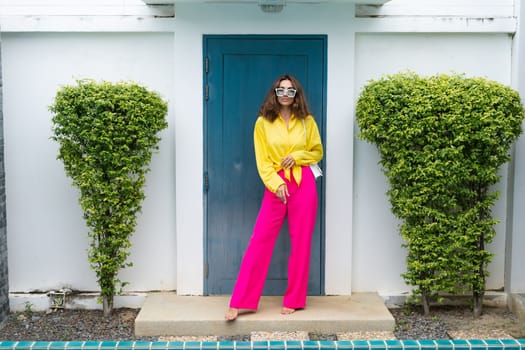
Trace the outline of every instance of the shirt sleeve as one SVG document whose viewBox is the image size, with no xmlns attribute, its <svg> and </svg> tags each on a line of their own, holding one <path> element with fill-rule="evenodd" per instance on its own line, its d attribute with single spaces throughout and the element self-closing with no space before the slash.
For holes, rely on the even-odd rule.
<svg viewBox="0 0 525 350">
<path fill-rule="evenodd" d="M 269 149 L 270 145 L 268 144 L 265 129 L 263 117 L 259 117 L 256 122 L 254 130 L 254 145 L 257 168 L 260 177 L 264 184 L 271 192 L 275 193 L 280 185 L 285 184 L 284 180 L 279 176 L 269 155 Z"/>
<path fill-rule="evenodd" d="M 291 153 L 297 165 L 301 166 L 304 165 L 308 165 L 318 163 L 323 157 L 323 148 L 320 135 L 317 124 L 312 116 L 308 116 L 308 117 L 304 119 L 304 124 L 300 126 L 303 127 L 305 133 L 306 143 L 304 150 L 297 150 Z"/>
</svg>

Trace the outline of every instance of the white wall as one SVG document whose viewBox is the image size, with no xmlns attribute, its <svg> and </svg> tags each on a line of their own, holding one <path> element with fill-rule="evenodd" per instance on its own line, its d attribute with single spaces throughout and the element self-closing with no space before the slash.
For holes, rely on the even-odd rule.
<svg viewBox="0 0 525 350">
<path fill-rule="evenodd" d="M 48 109 L 60 85 L 71 84 L 78 78 L 104 79 L 109 81 L 132 80 L 160 93 L 170 103 L 169 128 L 161 133 L 160 152 L 152 157 L 151 171 L 147 176 L 146 196 L 129 260 L 134 262 L 134 267 L 122 271 L 121 279 L 130 282 L 127 290 L 173 290 L 176 286 L 174 191 L 174 140 L 173 91 L 175 80 L 173 69 L 173 34 L 109 34 L 3 33 L 2 44 L 4 83 L 4 113 L 7 201 L 9 280 L 11 292 L 43 291 L 68 287 L 77 290 L 98 290 L 96 279 L 87 262 L 87 232 L 77 200 L 77 193 L 66 176 L 61 162 L 56 159 L 58 145 L 51 140 L 51 115 Z"/>
<path fill-rule="evenodd" d="M 404 253 L 385 193 L 387 185 L 377 163 L 378 155 L 373 146 L 355 139 L 354 119 L 355 99 L 366 80 L 409 69 L 425 75 L 454 70 L 511 83 L 511 37 L 505 33 L 512 30 L 515 20 L 506 16 L 510 0 L 505 0 L 506 9 L 500 17 L 486 22 L 455 17 L 437 19 L 416 17 L 354 18 L 354 5 L 333 2 L 320 5 L 288 4 L 281 14 L 265 14 L 254 4 L 218 5 L 188 2 L 176 4 L 176 20 L 154 22 L 157 33 L 93 33 L 102 20 L 102 30 L 146 31 L 140 16 L 126 16 L 126 20 L 94 15 L 89 19 L 71 14 L 63 18 L 56 14 L 40 18 L 0 17 L 2 33 L 8 232 L 10 292 L 57 289 L 65 286 L 79 290 L 98 290 L 94 275 L 88 267 L 86 231 L 77 200 L 77 193 L 65 176 L 62 164 L 56 160 L 57 146 L 51 140 L 51 115 L 47 110 L 59 86 L 84 77 L 111 80 L 132 79 L 160 92 L 169 102 L 169 129 L 163 132 L 160 153 L 154 156 L 146 190 L 147 197 L 133 242 L 131 259 L 136 266 L 123 271 L 121 278 L 132 283 L 125 289 L 131 291 L 168 290 L 177 289 L 178 294 L 201 294 L 203 290 L 203 207 L 202 181 L 203 161 L 202 42 L 204 34 L 324 34 L 328 36 L 326 156 L 326 257 L 325 288 L 327 294 L 349 294 L 353 291 L 377 291 L 385 295 L 402 293 L 408 289 L 400 276 L 404 269 Z M 504 220 L 498 227 L 498 235 L 492 247 L 497 255 L 491 267 L 490 288 L 501 287 L 503 282 Z M 362 31 L 379 32 L 432 32 L 428 34 L 354 34 Z M 506 209 L 503 196 L 494 213 L 503 219 Z M 410 9 L 409 0 L 393 0 L 390 4 L 400 4 Z M 65 33 L 32 32 L 41 30 L 57 30 Z M 451 30 L 471 33 L 439 34 Z M 504 196 L 506 191 L 504 182 L 499 188 Z M 7 0 L 13 12 L 15 0 Z"/>
<path fill-rule="evenodd" d="M 522 133 L 516 144 L 515 151 L 514 193 L 512 213 L 512 217 L 513 221 L 511 226 L 512 232 L 512 240 L 509 241 L 507 246 L 508 260 L 511 269 L 507 276 L 510 292 L 515 293 L 525 293 L 525 254 L 523 254 L 525 246 L 525 215 L 522 215 L 525 211 L 525 171 L 525 137 Z M 515 40 L 513 55 L 514 70 L 513 81 L 513 87 L 518 90 L 522 98 L 522 103 L 525 103 L 525 24 L 521 21 Z M 516 12 L 523 20 L 525 17 L 525 5 L 518 2 Z M 525 121 L 522 128 L 525 130 Z"/>
<path fill-rule="evenodd" d="M 511 76 L 511 39 L 508 35 L 466 34 L 358 34 L 356 41 L 356 68 L 355 91 L 357 97 L 365 83 L 371 79 L 377 79 L 386 74 L 392 74 L 409 70 L 425 75 L 455 72 L 475 76 L 485 77 L 506 84 L 510 84 Z M 398 232 L 398 223 L 390 211 L 390 205 L 385 193 L 388 188 L 386 180 L 380 169 L 378 153 L 375 146 L 362 140 L 355 140 L 354 194 L 353 287 L 353 291 L 377 290 L 384 295 L 396 294 L 407 289 L 399 274 L 405 271 L 404 251 L 400 246 L 402 242 Z M 487 282 L 488 289 L 503 287 L 504 280 L 506 193 L 506 167 L 502 172 L 502 183 L 496 187 L 502 194 L 492 214 L 502 220 L 497 227 L 497 235 L 490 249 L 496 254 L 489 268 L 491 274 Z"/>
<path fill-rule="evenodd" d="M 366 80 L 409 68 L 428 74 L 454 70 L 487 77 L 506 83 L 510 83 L 510 70 L 511 38 L 506 34 L 424 34 L 416 35 L 386 34 L 358 35 L 354 44 L 353 6 L 330 4 L 320 6 L 302 7 L 288 6 L 282 14 L 264 15 L 254 5 L 216 6 L 180 4 L 177 8 L 177 20 L 175 28 L 175 57 L 185 60 L 176 61 L 176 75 L 192 74 L 200 69 L 202 53 L 201 42 L 203 34 L 267 34 L 282 33 L 282 22 L 286 22 L 287 34 L 301 33 L 328 34 L 328 79 L 326 157 L 326 274 L 325 285 L 327 294 L 349 294 L 353 291 L 377 290 L 384 294 L 396 293 L 408 290 L 400 276 L 404 269 L 404 254 L 385 195 L 386 185 L 377 165 L 377 152 L 369 145 L 357 143 L 353 161 L 354 100 L 347 96 L 357 96 L 359 89 Z M 190 195 L 202 188 L 201 177 L 191 177 L 202 169 L 202 160 L 177 170 L 177 203 L 186 204 L 177 206 L 178 258 L 178 292 L 182 294 L 198 294 L 202 289 L 202 268 L 198 262 L 202 257 L 202 236 L 193 234 L 194 229 L 201 232 L 202 198 Z M 192 79 L 188 76 L 188 85 L 176 89 L 176 95 L 191 103 L 176 106 L 178 163 L 188 164 L 190 158 L 183 150 L 190 148 L 202 153 L 202 120 L 198 118 L 187 118 L 186 115 L 203 115 L 199 97 L 189 92 L 201 89 L 201 75 Z M 489 269 L 493 272 L 489 280 L 489 289 L 503 286 L 503 258 L 504 234 L 500 233 L 492 246 L 497 255 Z M 505 207 L 500 204 L 493 213 L 504 219 Z M 373 20 L 364 25 L 361 21 L 356 26 L 373 30 Z M 430 25 L 429 31 L 440 31 L 444 23 Z M 330 22 L 319 21 L 318 18 L 331 18 Z M 504 220 L 498 227 L 498 232 L 506 225 Z M 505 184 L 500 190 L 505 195 Z"/>
<path fill-rule="evenodd" d="M 353 38 L 352 21 L 354 6 L 338 4 L 304 6 L 289 4 L 281 14 L 264 14 L 253 4 L 238 5 L 184 4 L 177 4 L 175 32 L 175 76 L 182 77 L 186 84 L 175 86 L 175 96 L 186 103 L 175 103 L 177 164 L 184 165 L 177 167 L 176 177 L 177 185 L 177 238 L 178 246 L 177 257 L 178 275 L 177 290 L 179 294 L 199 294 L 203 291 L 202 260 L 203 249 L 202 164 L 203 145 L 202 134 L 203 129 L 201 96 L 193 92 L 202 90 L 202 38 L 204 34 L 328 34 L 328 83 L 326 145 L 326 199 L 326 248 L 326 294 L 349 294 L 351 290 L 351 249 L 352 235 L 350 215 L 352 211 L 352 138 L 348 136 L 353 128 L 352 112 L 354 101 L 348 97 L 349 91 L 339 87 L 352 85 L 353 76 Z M 191 155 L 185 150 L 192 149 Z M 322 20 L 330 17 L 330 21 Z"/>
</svg>

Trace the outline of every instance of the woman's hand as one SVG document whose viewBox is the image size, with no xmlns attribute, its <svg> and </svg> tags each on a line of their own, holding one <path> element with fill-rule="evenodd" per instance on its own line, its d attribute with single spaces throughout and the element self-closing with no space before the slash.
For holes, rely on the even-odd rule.
<svg viewBox="0 0 525 350">
<path fill-rule="evenodd" d="M 291 168 L 295 165 L 295 161 L 293 157 L 290 154 L 282 159 L 281 166 L 283 169 L 287 169 Z"/>
<path fill-rule="evenodd" d="M 279 186 L 275 194 L 285 205 L 287 202 L 287 197 L 289 196 L 288 189 L 286 184 L 283 184 Z"/>
</svg>

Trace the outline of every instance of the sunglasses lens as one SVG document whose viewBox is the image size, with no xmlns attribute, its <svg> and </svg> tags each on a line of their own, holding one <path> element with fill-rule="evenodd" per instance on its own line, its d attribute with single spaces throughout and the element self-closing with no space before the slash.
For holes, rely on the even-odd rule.
<svg viewBox="0 0 525 350">
<path fill-rule="evenodd" d="M 294 89 L 288 89 L 286 92 L 288 97 L 292 98 L 295 97 L 296 93 L 296 90 Z"/>
</svg>

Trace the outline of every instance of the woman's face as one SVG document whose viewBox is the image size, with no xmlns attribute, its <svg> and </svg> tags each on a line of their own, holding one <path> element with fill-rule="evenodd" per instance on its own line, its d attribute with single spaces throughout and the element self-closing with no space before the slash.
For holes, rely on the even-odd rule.
<svg viewBox="0 0 525 350">
<path fill-rule="evenodd" d="M 292 84 L 293 83 L 289 80 L 282 80 L 279 84 L 278 88 L 276 90 L 280 91 L 279 92 L 278 94 L 276 91 L 278 102 L 279 102 L 281 106 L 285 107 L 286 106 L 290 106 L 293 104 L 295 96 L 295 89 Z M 293 97 L 289 96 L 293 95 Z M 283 95 L 281 96 L 278 95 Z"/>
</svg>

